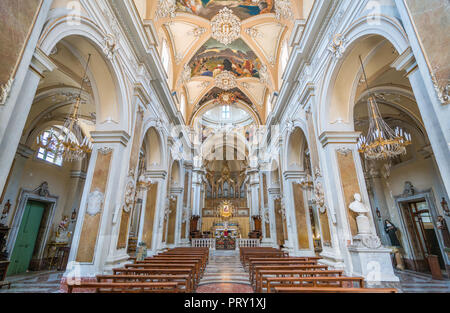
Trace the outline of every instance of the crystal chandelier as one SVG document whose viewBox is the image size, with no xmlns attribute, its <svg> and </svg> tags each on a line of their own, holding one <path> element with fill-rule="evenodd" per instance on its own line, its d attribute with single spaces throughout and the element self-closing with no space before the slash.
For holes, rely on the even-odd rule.
<svg viewBox="0 0 450 313">
<path fill-rule="evenodd" d="M 225 6 L 211 21 L 211 27 L 212 37 L 222 44 L 226 45 L 230 44 L 240 37 L 241 30 L 241 21 L 237 16 L 232 13 L 234 12 Z"/>
<path fill-rule="evenodd" d="M 63 160 L 68 162 L 77 161 L 82 159 L 92 152 L 92 144 L 89 138 L 82 135 L 81 129 L 79 125 L 79 112 L 81 101 L 81 96 L 85 82 L 88 81 L 87 74 L 87 69 L 92 55 L 89 55 L 85 70 L 81 84 L 79 94 L 74 105 L 73 110 L 66 119 L 60 134 L 56 134 L 52 128 L 49 134 L 42 133 L 37 139 L 38 143 L 38 146 L 47 150 L 51 150 L 56 155 L 63 158 Z M 78 143 L 78 138 L 83 138 L 82 143 Z"/>
<path fill-rule="evenodd" d="M 360 55 L 360 60 L 364 77 L 369 94 L 368 103 L 369 127 L 368 132 L 366 136 L 361 135 L 358 141 L 358 146 L 359 152 L 364 154 L 365 158 L 369 160 L 384 160 L 398 156 L 406 153 L 406 148 L 411 142 L 411 135 L 397 126 L 394 130 L 382 119 L 375 96 L 370 91 L 366 74 L 362 60 Z"/>
</svg>

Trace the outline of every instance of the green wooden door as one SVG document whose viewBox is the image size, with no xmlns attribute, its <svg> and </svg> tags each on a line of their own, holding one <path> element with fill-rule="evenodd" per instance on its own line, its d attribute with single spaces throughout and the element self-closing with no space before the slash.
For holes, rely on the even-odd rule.
<svg viewBox="0 0 450 313">
<path fill-rule="evenodd" d="M 22 273 L 27 271 L 32 257 L 43 214 L 44 212 L 45 204 L 33 201 L 28 201 L 23 216 L 12 254 L 11 253 L 10 263 L 7 275 L 12 275 Z"/>
</svg>

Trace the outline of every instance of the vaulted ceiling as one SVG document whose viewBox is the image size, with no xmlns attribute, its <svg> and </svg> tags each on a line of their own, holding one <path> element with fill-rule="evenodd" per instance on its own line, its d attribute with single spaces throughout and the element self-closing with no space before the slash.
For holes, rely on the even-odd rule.
<svg viewBox="0 0 450 313">
<path fill-rule="evenodd" d="M 289 10 L 281 10 L 274 0 L 164 0 L 160 1 L 150 0 L 135 0 L 136 6 L 142 17 L 144 24 L 152 23 L 157 31 L 160 42 L 159 48 L 161 55 L 165 45 L 170 48 L 170 59 L 168 68 L 169 86 L 177 95 L 180 104 L 185 103 L 185 108 L 179 108 L 184 114 L 187 125 L 193 120 L 192 116 L 204 106 L 217 99 L 223 90 L 217 86 L 218 76 L 224 72 L 232 73 L 235 84 L 229 89 L 241 91 L 245 96 L 240 98 L 252 111 L 257 113 L 260 121 L 264 122 L 267 114 L 266 107 L 269 95 L 280 88 L 282 71 L 280 59 L 283 49 L 288 49 L 287 44 L 294 20 L 299 18 L 303 1 L 293 1 L 285 0 L 278 2 L 290 5 Z M 240 22 L 237 39 L 233 39 L 231 43 L 221 42 L 220 38 L 214 38 L 213 29 L 214 20 L 224 8 L 230 9 Z M 177 5 L 171 7 L 170 3 Z"/>
</svg>

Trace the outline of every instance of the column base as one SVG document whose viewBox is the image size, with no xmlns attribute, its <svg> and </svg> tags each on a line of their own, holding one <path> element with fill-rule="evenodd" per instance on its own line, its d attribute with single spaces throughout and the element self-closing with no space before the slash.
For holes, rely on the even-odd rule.
<svg viewBox="0 0 450 313">
<path fill-rule="evenodd" d="M 130 258 L 130 256 L 124 251 L 126 250 L 123 250 L 116 255 L 115 255 L 108 257 L 105 263 L 105 265 L 102 272 L 111 273 L 113 268 L 118 268 L 123 267 L 126 263 L 131 263 Z"/>
<path fill-rule="evenodd" d="M 340 256 L 336 255 L 333 251 L 329 251 L 325 249 L 318 255 L 323 258 L 318 261 L 318 263 L 330 266 L 331 267 L 338 270 L 345 270 L 345 266 L 344 261 Z"/>
</svg>

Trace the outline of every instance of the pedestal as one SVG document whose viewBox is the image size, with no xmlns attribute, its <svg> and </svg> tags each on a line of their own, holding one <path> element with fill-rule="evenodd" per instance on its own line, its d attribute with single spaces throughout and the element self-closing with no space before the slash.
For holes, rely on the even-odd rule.
<svg viewBox="0 0 450 313">
<path fill-rule="evenodd" d="M 348 249 L 350 253 L 352 261 L 353 269 L 352 276 L 363 276 L 369 285 L 379 285 L 385 282 L 399 282 L 399 278 L 394 273 L 390 255 L 391 250 L 381 246 L 366 244 L 371 241 L 369 240 L 362 241 L 362 238 L 357 235 L 354 239 L 354 244 L 349 247 Z"/>
</svg>

